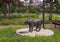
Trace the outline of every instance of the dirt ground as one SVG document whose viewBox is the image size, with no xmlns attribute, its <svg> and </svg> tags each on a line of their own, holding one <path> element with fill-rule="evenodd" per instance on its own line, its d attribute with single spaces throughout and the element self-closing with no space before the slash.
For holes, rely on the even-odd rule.
<svg viewBox="0 0 60 42">
<path fill-rule="evenodd" d="M 50 28 L 55 28 L 55 25 L 53 24 L 45 24 L 45 27 Z M 0 29 L 2 29 L 10 27 L 10 25 L 6 25 L 4 26 L 0 26 Z M 29 26 L 27 25 L 17 25 L 20 26 L 23 28 L 24 27 L 25 28 Z M 57 25 L 56 28 L 60 28 L 60 26 Z M 16 24 L 15 26 L 17 26 Z M 13 24 L 13 26 L 14 26 L 14 25 Z"/>
<path fill-rule="evenodd" d="M 46 27 L 51 28 L 55 28 L 55 26 L 54 24 L 45 24 Z M 60 30 L 60 26 L 58 25 L 56 25 L 56 28 L 59 28 Z"/>
</svg>

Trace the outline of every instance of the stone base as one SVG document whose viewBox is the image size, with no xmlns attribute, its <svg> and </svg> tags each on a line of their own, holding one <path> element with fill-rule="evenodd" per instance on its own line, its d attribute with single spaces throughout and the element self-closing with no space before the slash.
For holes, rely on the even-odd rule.
<svg viewBox="0 0 60 42">
<path fill-rule="evenodd" d="M 30 29 L 28 28 L 24 28 L 26 29 L 20 29 L 15 32 L 19 35 L 26 36 L 36 37 L 34 36 L 50 36 L 54 35 L 54 32 L 52 30 L 40 28 L 42 29 L 38 32 L 35 31 L 31 32 L 27 31 Z"/>
</svg>

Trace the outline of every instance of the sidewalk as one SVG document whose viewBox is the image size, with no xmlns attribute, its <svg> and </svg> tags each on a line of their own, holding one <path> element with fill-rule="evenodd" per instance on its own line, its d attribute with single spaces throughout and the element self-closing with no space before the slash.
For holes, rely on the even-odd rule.
<svg viewBox="0 0 60 42">
<path fill-rule="evenodd" d="M 16 26 L 24 28 L 28 28 L 28 25 L 2 25 L 1 27 L 0 25 L 0 29 L 11 27 L 16 27 Z M 55 28 L 55 25 L 53 24 L 45 24 L 45 27 L 50 28 Z M 60 28 L 60 26 L 57 26 L 57 28 Z"/>
</svg>

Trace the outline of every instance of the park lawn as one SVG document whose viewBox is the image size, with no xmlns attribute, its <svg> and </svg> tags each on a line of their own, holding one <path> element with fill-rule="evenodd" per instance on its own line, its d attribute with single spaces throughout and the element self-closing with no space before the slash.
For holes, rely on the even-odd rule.
<svg viewBox="0 0 60 42">
<path fill-rule="evenodd" d="M 54 29 L 51 30 L 53 30 L 55 34 L 52 36 L 48 37 L 44 37 L 40 36 L 40 37 L 38 36 L 34 37 L 24 36 L 20 36 L 16 34 L 16 30 L 19 29 L 23 28 L 20 26 L 11 26 L 5 29 L 0 29 L 0 42 L 60 42 L 60 30 L 52 28 Z"/>
</svg>

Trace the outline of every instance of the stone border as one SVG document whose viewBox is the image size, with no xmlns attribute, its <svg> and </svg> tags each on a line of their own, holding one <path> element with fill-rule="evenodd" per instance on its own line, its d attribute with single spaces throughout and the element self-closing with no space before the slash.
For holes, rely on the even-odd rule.
<svg viewBox="0 0 60 42">
<path fill-rule="evenodd" d="M 23 29 L 16 30 L 16 32 L 18 35 L 27 36 L 35 37 L 36 36 L 50 36 L 54 35 L 54 32 L 52 30 L 40 28 L 42 29 L 38 32 L 34 31 L 32 32 L 28 32 L 28 29 L 30 28 L 25 28 Z"/>
</svg>

